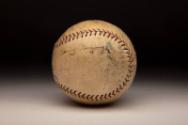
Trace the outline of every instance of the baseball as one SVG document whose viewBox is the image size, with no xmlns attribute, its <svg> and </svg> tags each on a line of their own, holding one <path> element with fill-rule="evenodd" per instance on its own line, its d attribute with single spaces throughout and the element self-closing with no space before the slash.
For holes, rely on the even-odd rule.
<svg viewBox="0 0 188 125">
<path fill-rule="evenodd" d="M 116 100 L 122 96 L 128 89 L 131 85 L 135 75 L 137 62 L 136 59 L 136 54 L 133 46 L 130 40 L 126 34 L 122 30 L 116 26 L 110 23 L 104 21 L 98 20 L 88 20 L 76 24 L 67 29 L 60 37 L 54 45 L 53 53 L 52 58 L 52 66 L 54 79 L 58 86 L 62 89 L 65 94 L 74 100 L 81 103 L 88 104 L 103 104 L 112 102 Z"/>
</svg>

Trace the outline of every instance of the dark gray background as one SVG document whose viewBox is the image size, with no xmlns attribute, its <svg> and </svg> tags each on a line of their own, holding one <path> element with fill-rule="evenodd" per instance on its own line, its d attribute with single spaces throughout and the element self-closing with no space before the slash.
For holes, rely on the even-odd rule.
<svg viewBox="0 0 188 125">
<path fill-rule="evenodd" d="M 20 76 L 17 74 L 27 75 L 27 78 L 35 74 L 32 72 L 37 72 L 41 75 L 48 74 L 51 79 L 51 54 L 53 45 L 60 35 L 71 25 L 80 21 L 88 19 L 101 19 L 113 23 L 123 29 L 128 35 L 133 42 L 134 45 L 137 52 L 138 60 L 138 72 L 137 77 L 145 78 L 147 76 L 151 75 L 157 77 L 157 78 L 182 79 L 187 76 L 188 62 L 187 56 L 188 34 L 188 15 L 187 0 L 141 0 L 99 0 L 85 0 L 81 1 L 73 0 L 75 1 L 63 0 L 21 0 L 17 1 L 9 0 L 1 0 L 0 5 L 0 43 L 1 41 L 0 50 L 0 65 L 2 77 L 8 76 L 15 77 Z"/>
</svg>

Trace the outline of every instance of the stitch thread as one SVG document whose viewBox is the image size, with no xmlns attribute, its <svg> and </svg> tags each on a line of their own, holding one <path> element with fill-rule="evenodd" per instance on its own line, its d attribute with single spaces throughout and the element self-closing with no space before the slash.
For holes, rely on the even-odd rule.
<svg viewBox="0 0 188 125">
<path fill-rule="evenodd" d="M 128 59 L 129 64 L 128 65 L 128 73 L 124 78 L 122 84 L 119 84 L 118 87 L 111 91 L 112 92 L 102 94 L 100 95 L 89 94 L 81 92 L 77 90 L 74 90 L 70 88 L 67 86 L 63 85 L 59 83 L 56 76 L 54 76 L 54 78 L 56 82 L 57 85 L 64 90 L 64 92 L 70 95 L 77 97 L 81 99 L 85 99 L 93 101 L 106 100 L 111 98 L 119 93 L 125 88 L 127 87 L 127 82 L 129 82 L 131 80 L 133 69 L 135 66 L 134 61 L 135 61 L 132 56 L 130 52 L 130 49 L 126 42 L 125 42 L 119 38 L 117 34 L 115 34 L 112 32 L 102 29 L 87 29 L 89 30 L 85 30 L 78 32 L 72 33 L 64 36 L 55 44 L 55 48 L 60 47 L 60 46 L 69 42 L 73 40 L 78 39 L 85 37 L 88 37 L 93 35 L 95 36 L 97 35 L 109 38 L 112 40 L 117 41 L 117 42 L 122 48 L 122 50 L 126 50 L 126 52 Z"/>
</svg>

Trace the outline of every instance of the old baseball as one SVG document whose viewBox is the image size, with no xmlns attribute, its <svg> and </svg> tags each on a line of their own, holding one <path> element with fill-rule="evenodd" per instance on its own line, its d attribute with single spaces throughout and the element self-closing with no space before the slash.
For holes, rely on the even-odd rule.
<svg viewBox="0 0 188 125">
<path fill-rule="evenodd" d="M 111 102 L 117 100 L 123 93 L 127 91 L 131 84 L 135 75 L 136 69 L 136 54 L 133 46 L 130 40 L 126 34 L 122 30 L 116 26 L 110 23 L 104 21 L 98 20 L 88 20 L 76 24 L 67 29 L 60 37 L 54 45 L 52 61 L 52 65 L 53 73 L 55 81 L 59 87 L 63 90 L 65 94 L 74 100 L 81 103 L 88 104 L 102 104 Z"/>
</svg>

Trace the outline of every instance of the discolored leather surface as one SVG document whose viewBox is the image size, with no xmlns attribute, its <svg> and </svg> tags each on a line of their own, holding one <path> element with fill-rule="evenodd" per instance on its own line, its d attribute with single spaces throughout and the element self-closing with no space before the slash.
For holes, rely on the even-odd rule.
<svg viewBox="0 0 188 125">
<path fill-rule="evenodd" d="M 87 104 L 99 104 L 108 103 L 113 101 L 119 98 L 130 86 L 132 82 L 135 75 L 136 67 L 136 56 L 135 51 L 132 44 L 130 40 L 124 32 L 120 29 L 114 25 L 107 22 L 102 21 L 98 20 L 88 20 L 74 25 L 65 31 L 55 44 L 53 52 L 52 63 L 54 78 L 59 87 L 62 88 L 66 95 L 67 95 L 76 101 Z"/>
</svg>

